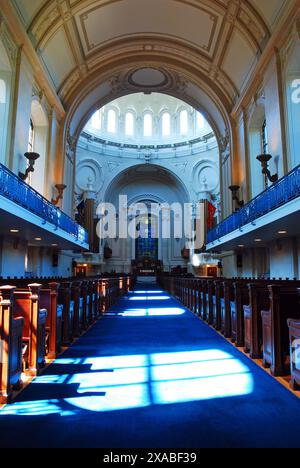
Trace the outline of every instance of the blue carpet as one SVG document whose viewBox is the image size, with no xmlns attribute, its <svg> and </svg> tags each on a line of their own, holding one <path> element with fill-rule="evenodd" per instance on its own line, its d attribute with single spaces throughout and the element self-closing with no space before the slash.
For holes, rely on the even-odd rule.
<svg viewBox="0 0 300 468">
<path fill-rule="evenodd" d="M 99 447 L 122 448 L 273 447 L 300 447 L 299 429 L 300 415 L 300 401 L 283 387 L 211 329 L 156 286 L 144 285 L 119 302 L 108 314 L 29 386 L 14 403 L 5 407 L 0 413 L 0 447 Z"/>
</svg>

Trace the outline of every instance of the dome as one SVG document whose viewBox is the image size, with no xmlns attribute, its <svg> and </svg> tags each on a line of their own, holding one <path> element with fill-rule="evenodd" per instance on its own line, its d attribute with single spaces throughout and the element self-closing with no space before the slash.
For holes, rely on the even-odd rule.
<svg viewBox="0 0 300 468">
<path fill-rule="evenodd" d="M 159 93 L 152 93 L 148 95 L 143 93 L 138 93 L 122 97 L 111 102 L 95 112 L 83 130 L 83 135 L 92 137 L 106 143 L 115 143 L 127 145 L 150 145 L 162 147 L 172 144 L 189 144 L 203 141 L 204 145 L 210 140 L 216 144 L 215 134 L 207 121 L 201 113 L 186 103 L 171 96 Z"/>
</svg>

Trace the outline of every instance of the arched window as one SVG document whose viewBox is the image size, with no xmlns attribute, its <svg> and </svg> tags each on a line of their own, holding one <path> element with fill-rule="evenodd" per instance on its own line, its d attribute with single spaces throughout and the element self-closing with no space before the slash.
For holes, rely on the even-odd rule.
<svg viewBox="0 0 300 468">
<path fill-rule="evenodd" d="M 268 146 L 268 137 L 267 124 L 266 120 L 264 120 L 261 131 L 261 138 L 262 154 L 268 154 L 269 150 Z"/>
<path fill-rule="evenodd" d="M 144 115 L 144 136 L 147 137 L 151 137 L 153 133 L 153 122 L 152 115 L 148 113 Z"/>
<path fill-rule="evenodd" d="M 92 127 L 95 129 L 100 130 L 102 126 L 102 115 L 101 110 L 97 110 L 92 117 Z"/>
<path fill-rule="evenodd" d="M 39 154 L 40 158 L 36 161 L 34 174 L 30 173 L 29 177 L 27 181 L 33 188 L 43 195 L 47 195 L 47 179 L 46 168 L 48 152 L 48 137 L 49 123 L 47 113 L 37 98 L 32 100 L 31 107 L 31 118 L 29 127 L 28 146 L 28 150 L 29 152 L 33 151 Z"/>
<path fill-rule="evenodd" d="M 8 127 L 10 110 L 11 90 L 11 86 L 12 72 L 9 58 L 4 45 L 0 39 L 0 162 L 5 164 L 6 160 L 7 153 L 8 133 Z"/>
<path fill-rule="evenodd" d="M 112 109 L 111 108 L 108 112 L 108 116 L 107 131 L 110 133 L 116 133 L 116 112 Z"/>
<path fill-rule="evenodd" d="M 131 112 L 127 112 L 125 118 L 125 135 L 128 136 L 133 136 L 134 134 L 134 116 Z"/>
<path fill-rule="evenodd" d="M 267 130 L 265 109 L 264 102 L 257 102 L 249 121 L 249 146 L 251 189 L 251 195 L 253 198 L 264 190 L 265 190 L 265 179 L 262 174 L 261 167 L 257 162 L 257 156 L 268 151 L 268 145 Z"/>
<path fill-rule="evenodd" d="M 287 63 L 285 73 L 286 97 L 287 121 L 288 158 L 289 166 L 289 170 L 290 170 L 297 166 L 300 162 L 300 101 L 300 45 L 299 40 L 296 41 L 294 46 L 291 50 Z"/>
<path fill-rule="evenodd" d="M 196 112 L 197 129 L 202 129 L 204 126 L 204 119 L 203 115 L 200 112 Z"/>
<path fill-rule="evenodd" d="M 162 134 L 165 138 L 166 137 L 170 136 L 171 132 L 171 118 L 169 113 L 165 112 L 162 117 Z"/>
<path fill-rule="evenodd" d="M 35 130 L 34 125 L 32 119 L 30 119 L 29 135 L 28 142 L 28 152 L 34 152 L 34 148 Z"/>
<path fill-rule="evenodd" d="M 6 104 L 6 93 L 7 95 L 6 88 L 6 84 L 4 80 L 2 79 L 0 79 L 0 104 Z"/>
<path fill-rule="evenodd" d="M 180 114 L 180 134 L 182 135 L 186 135 L 188 132 L 188 114 L 187 110 L 182 110 Z"/>
</svg>

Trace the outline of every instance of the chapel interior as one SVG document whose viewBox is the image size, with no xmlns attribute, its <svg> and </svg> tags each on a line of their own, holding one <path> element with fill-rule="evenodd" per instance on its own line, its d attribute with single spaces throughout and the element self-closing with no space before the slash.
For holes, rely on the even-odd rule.
<svg viewBox="0 0 300 468">
<path fill-rule="evenodd" d="M 300 0 L 0 0 L 0 447 L 129 448 L 161 447 L 244 448 L 270 447 L 299 448 L 300 385 Z"/>
</svg>

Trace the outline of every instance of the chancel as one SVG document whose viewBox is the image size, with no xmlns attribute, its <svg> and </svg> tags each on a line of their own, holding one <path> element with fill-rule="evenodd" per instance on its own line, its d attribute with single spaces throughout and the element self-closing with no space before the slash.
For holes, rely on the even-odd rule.
<svg viewBox="0 0 300 468">
<path fill-rule="evenodd" d="M 148 455 L 131 449 L 173 449 L 171 459 L 167 450 L 162 461 L 197 461 L 198 448 L 299 448 L 300 389 L 300 0 L 200 0 L 192 2 L 183 0 L 0 0 L 0 448 L 103 448 L 103 462 L 136 465 Z M 124 449 L 124 455 L 113 451 L 111 447 Z"/>
</svg>

